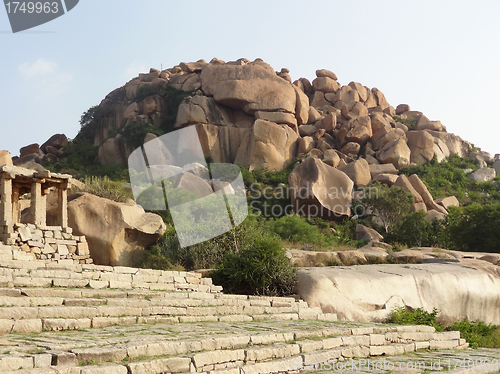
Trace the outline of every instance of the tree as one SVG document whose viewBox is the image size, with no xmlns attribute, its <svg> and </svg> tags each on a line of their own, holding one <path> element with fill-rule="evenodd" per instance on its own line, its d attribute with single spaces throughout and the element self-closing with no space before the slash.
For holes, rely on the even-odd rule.
<svg viewBox="0 0 500 374">
<path fill-rule="evenodd" d="M 389 188 L 388 186 L 380 183 L 371 184 L 371 188 L 375 187 L 377 192 L 376 196 L 370 195 L 363 200 L 363 204 L 370 210 L 372 215 L 380 219 L 385 230 L 387 232 L 391 231 L 396 223 L 404 216 L 408 214 L 413 203 L 414 199 L 410 192 L 408 190 L 394 186 Z"/>
</svg>

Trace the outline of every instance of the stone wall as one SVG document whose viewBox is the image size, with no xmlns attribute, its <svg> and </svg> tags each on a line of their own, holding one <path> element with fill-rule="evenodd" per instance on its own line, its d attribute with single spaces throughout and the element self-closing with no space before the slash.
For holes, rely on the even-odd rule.
<svg viewBox="0 0 500 374">
<path fill-rule="evenodd" d="M 52 261 L 67 260 L 71 260 L 76 264 L 89 264 L 93 263 L 85 236 L 76 236 L 72 234 L 72 229 L 68 227 L 64 228 L 57 226 L 47 226 L 43 227 L 32 224 L 15 223 L 14 228 L 14 233 L 15 245 L 25 252 L 32 253 L 37 260 L 47 260 Z"/>
</svg>

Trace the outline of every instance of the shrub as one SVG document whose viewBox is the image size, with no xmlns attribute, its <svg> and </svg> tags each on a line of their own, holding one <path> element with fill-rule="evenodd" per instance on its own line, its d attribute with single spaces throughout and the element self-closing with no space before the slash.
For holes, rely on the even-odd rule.
<svg viewBox="0 0 500 374">
<path fill-rule="evenodd" d="M 104 198 L 118 202 L 125 202 L 132 197 L 130 195 L 121 184 L 122 183 L 111 181 L 107 176 L 101 177 L 92 176 L 94 177 L 86 177 L 84 182 L 86 186 L 79 191 L 85 192 Z"/>
<path fill-rule="evenodd" d="M 463 158 L 453 155 L 448 160 L 438 163 L 436 157 L 428 163 L 422 165 L 410 166 L 401 169 L 399 173 L 409 176 L 416 173 L 425 184 L 434 198 L 439 198 L 453 195 L 457 197 L 462 204 L 470 200 L 467 195 L 467 191 L 474 188 L 474 182 L 467 178 L 463 170 L 467 168 L 476 169 L 477 165 L 471 160 L 467 158 Z"/>
<path fill-rule="evenodd" d="M 274 296 L 282 296 L 292 294 L 296 283 L 296 270 L 291 266 L 290 262 L 281 246 L 280 240 L 276 236 L 266 235 L 261 235 L 255 239 L 253 245 L 245 247 L 236 253 L 227 255 L 223 263 L 214 271 L 209 274 L 215 284 L 222 285 L 226 293 L 248 294 Z"/>
<path fill-rule="evenodd" d="M 389 233 L 402 217 L 408 213 L 414 198 L 409 191 L 400 187 L 389 187 L 380 183 L 371 184 L 371 187 L 376 187 L 378 191 L 378 196 L 369 196 L 363 200 L 363 204 L 372 211 L 372 214 L 378 217 L 382 221 L 385 231 Z"/>
<path fill-rule="evenodd" d="M 139 102 L 145 99 L 146 97 L 158 94 L 160 93 L 160 86 L 155 85 L 151 84 L 146 84 L 148 85 L 142 85 L 138 87 L 134 101 Z"/>
<path fill-rule="evenodd" d="M 167 133 L 175 130 L 174 127 L 177 117 L 178 110 L 180 105 L 186 98 L 190 96 L 190 93 L 175 88 L 169 85 L 161 88 L 159 94 L 159 95 L 165 99 L 166 108 L 164 112 L 168 114 L 162 116 L 161 130 Z"/>
<path fill-rule="evenodd" d="M 442 331 L 442 327 L 436 321 L 438 311 L 435 307 L 430 313 L 420 308 L 414 309 L 408 309 L 404 307 L 400 307 L 394 309 L 391 313 L 388 322 L 403 325 L 425 325 L 432 326 L 438 331 Z"/>
<path fill-rule="evenodd" d="M 417 125 L 417 119 L 413 117 L 405 118 L 402 117 L 397 115 L 394 115 L 393 118 L 394 120 L 407 126 L 409 130 L 415 130 Z"/>
<path fill-rule="evenodd" d="M 288 216 L 284 216 L 278 219 L 271 219 L 268 223 L 270 230 L 281 237 L 284 240 L 295 243 L 310 244 L 321 246 L 326 245 L 332 242 L 330 238 L 320 232 L 320 228 L 311 221 L 297 215 L 290 215 Z"/>
<path fill-rule="evenodd" d="M 405 325 L 427 325 L 432 326 L 438 331 L 460 331 L 460 335 L 469 343 L 470 347 L 476 349 L 480 347 L 489 348 L 500 348 L 500 327 L 492 324 L 486 324 L 482 322 L 471 322 L 465 319 L 454 323 L 445 328 L 440 324 L 436 322 L 438 312 L 435 307 L 431 313 L 425 311 L 420 308 L 414 310 L 401 307 L 395 309 L 391 314 L 388 322 Z"/>
<path fill-rule="evenodd" d="M 500 233 L 498 229 L 500 226 L 500 203 L 497 202 L 492 204 L 482 206 L 477 204 L 473 204 L 466 207 L 454 207 L 449 209 L 448 222 L 448 235 L 450 239 L 450 249 L 455 249 L 465 251 L 476 251 L 498 253 L 500 246 Z"/>
<path fill-rule="evenodd" d="M 500 348 L 500 331 L 499 326 L 488 324 L 488 325 L 481 322 L 471 322 L 465 319 L 454 323 L 445 329 L 449 331 L 460 331 L 460 335 L 468 342 L 471 348 L 476 349 L 480 347 L 489 348 Z"/>
<path fill-rule="evenodd" d="M 404 244 L 410 247 L 415 247 L 446 246 L 447 241 L 445 232 L 446 222 L 440 221 L 436 219 L 432 222 L 426 221 L 427 213 L 423 211 L 417 211 L 403 217 L 390 233 L 386 234 L 384 239 L 388 242 Z"/>
<path fill-rule="evenodd" d="M 147 134 L 151 133 L 157 136 L 161 136 L 165 133 L 150 123 L 138 122 L 131 122 L 122 128 L 121 133 L 123 135 L 125 142 L 135 148 L 142 146 L 142 145 Z"/>
<path fill-rule="evenodd" d="M 234 253 L 246 247 L 251 247 L 256 239 L 261 236 L 265 236 L 270 234 L 264 229 L 264 223 L 258 221 L 253 217 L 248 217 L 243 223 L 232 230 L 210 240 L 190 246 L 182 248 L 179 243 L 172 219 L 168 210 L 167 211 L 155 212 L 160 214 L 169 228 L 156 244 L 152 248 L 157 255 L 165 258 L 172 264 L 181 266 L 189 270 L 214 268 L 223 263 L 224 259 L 227 254 Z"/>
</svg>

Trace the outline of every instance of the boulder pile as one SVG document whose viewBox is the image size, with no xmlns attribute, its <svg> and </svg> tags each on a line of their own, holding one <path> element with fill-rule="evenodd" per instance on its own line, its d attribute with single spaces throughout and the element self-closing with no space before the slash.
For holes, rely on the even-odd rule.
<svg viewBox="0 0 500 374">
<path fill-rule="evenodd" d="M 216 162 L 237 163 L 251 169 L 265 167 L 278 170 L 284 168 L 296 157 L 311 156 L 322 160 L 332 166 L 343 166 L 359 158 L 365 158 L 369 164 L 392 164 L 398 169 L 413 162 L 419 164 L 429 161 L 436 155 L 439 161 L 453 154 L 468 155 L 472 145 L 447 132 L 441 122 L 429 120 L 422 112 L 411 110 L 407 103 L 392 107 L 379 89 L 366 87 L 355 81 L 343 86 L 334 73 L 325 69 L 316 70 L 316 77 L 312 82 L 303 77 L 292 82 L 289 70 L 284 68 L 278 72 L 259 58 L 252 62 L 243 58 L 236 61 L 225 62 L 215 58 L 208 63 L 203 60 L 178 65 L 162 71 L 152 68 L 148 74 L 142 74 L 107 95 L 100 105 L 104 114 L 95 133 L 94 145 L 98 147 L 100 163 L 126 165 L 128 156 L 133 150 L 116 131 L 132 123 L 142 122 L 161 128 L 170 109 L 169 96 L 164 94 L 166 88 L 183 90 L 188 96 L 178 105 L 174 129 L 195 125 L 202 140 L 204 153 Z"/>
</svg>

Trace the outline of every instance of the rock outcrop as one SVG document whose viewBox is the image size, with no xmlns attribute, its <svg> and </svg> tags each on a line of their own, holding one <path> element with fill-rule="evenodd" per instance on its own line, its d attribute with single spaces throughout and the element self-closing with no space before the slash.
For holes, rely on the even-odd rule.
<svg viewBox="0 0 500 374">
<path fill-rule="evenodd" d="M 134 203 L 125 204 L 112 201 L 85 193 L 72 195 L 68 204 L 68 222 L 75 235 L 86 235 L 91 256 L 95 264 L 117 266 L 135 266 L 141 260 L 144 250 L 158 240 L 165 231 L 166 227 L 161 217 L 152 213 L 145 213 L 142 208 Z"/>
<path fill-rule="evenodd" d="M 312 307 L 321 307 L 324 313 L 337 313 L 340 320 L 361 321 L 385 321 L 394 307 L 421 308 L 430 312 L 436 307 L 440 312 L 438 319 L 446 324 L 465 319 L 473 321 L 479 320 L 487 323 L 500 324 L 500 316 L 498 312 L 500 301 L 498 297 L 500 290 L 500 273 L 496 266 L 483 261 L 462 259 L 460 262 L 434 263 L 407 265 L 386 264 L 382 265 L 340 267 L 303 268 L 298 271 L 297 293 Z"/>
<path fill-rule="evenodd" d="M 440 121 L 432 121 L 421 112 L 413 110 L 406 104 L 400 104 L 393 108 L 379 89 L 366 87 L 355 81 L 343 86 L 333 71 L 318 68 L 315 80 L 301 78 L 292 82 L 289 69 L 283 68 L 278 72 L 259 58 L 252 62 L 243 58 L 236 61 L 225 62 L 218 59 L 185 63 L 160 71 L 153 69 L 148 73 L 140 75 L 108 94 L 95 111 L 91 128 L 94 146 L 98 148 L 97 161 L 105 165 L 127 165 L 128 158 L 137 146 L 137 138 L 131 139 L 129 126 L 134 126 L 134 131 L 141 126 L 156 127 L 155 133 L 167 132 L 195 125 L 204 155 L 217 163 L 235 163 L 251 169 L 267 168 L 281 171 L 298 158 L 312 157 L 322 161 L 327 165 L 342 170 L 358 188 L 376 180 L 388 185 L 399 184 L 393 174 L 407 165 L 422 164 L 436 158 L 440 162 L 452 155 L 467 156 L 472 148 L 471 144 L 448 132 Z M 63 147 L 69 143 L 63 134 L 55 134 L 40 147 L 36 143 L 22 148 L 21 157 L 13 162 L 25 165 L 29 162 L 42 163 L 64 157 Z M 494 159 L 479 152 L 474 155 L 482 166 L 487 166 L 486 157 L 491 165 Z M 425 208 L 445 214 L 446 209 L 433 203 L 429 197 Z M 148 134 L 144 142 L 155 136 Z"/>
<path fill-rule="evenodd" d="M 388 103 L 383 93 L 378 88 L 369 88 L 357 82 L 342 85 L 333 71 L 319 68 L 312 83 L 304 77 L 292 82 L 289 70 L 284 68 L 278 72 L 259 58 L 252 62 L 243 58 L 236 61 L 225 62 L 217 59 L 180 64 L 160 72 L 154 69 L 135 78 L 106 96 L 99 106 L 100 119 L 95 123 L 94 145 L 99 148 L 98 160 L 103 164 L 124 164 L 133 149 L 120 134 L 125 127 L 132 123 L 142 123 L 169 130 L 195 125 L 202 140 L 204 153 L 216 162 L 238 163 L 251 169 L 265 167 L 278 170 L 287 166 L 292 159 L 310 155 L 321 159 L 332 165 L 337 164 L 328 150 L 336 150 L 345 155 L 348 163 L 358 158 L 366 158 L 370 164 L 392 164 L 398 169 L 411 163 L 424 163 L 436 156 L 440 161 L 454 154 L 467 155 L 472 145 L 449 133 L 439 121 L 431 121 L 422 112 L 411 111 L 409 105 L 401 104 L 396 109 Z M 55 136 L 39 148 L 55 157 L 62 156 L 56 152 L 49 152 L 49 146 L 59 149 L 64 140 Z M 408 126 L 398 121 L 413 121 L 414 127 L 409 131 Z M 177 103 L 171 99 L 176 96 L 185 98 Z M 166 123 L 176 114 L 175 123 Z"/>
<path fill-rule="evenodd" d="M 326 164 L 322 161 L 316 158 L 311 157 L 306 159 L 295 167 L 289 178 L 289 183 L 291 190 L 291 195 L 293 210 L 303 216 L 321 217 L 328 219 L 338 219 L 350 216 L 351 197 L 354 184 L 350 178 L 343 172 Z"/>
</svg>

